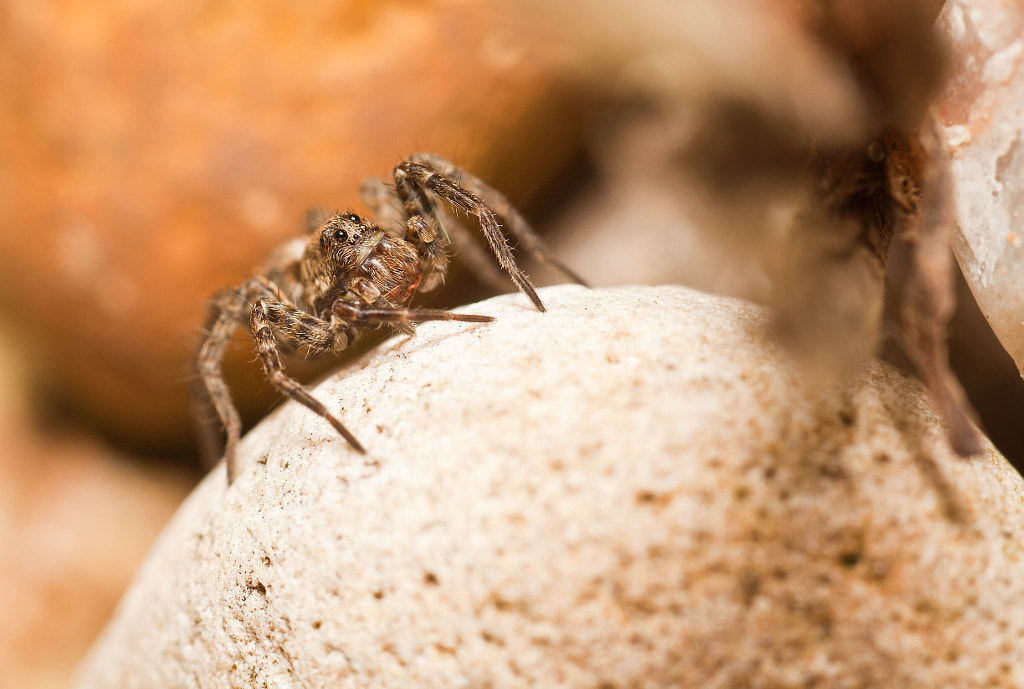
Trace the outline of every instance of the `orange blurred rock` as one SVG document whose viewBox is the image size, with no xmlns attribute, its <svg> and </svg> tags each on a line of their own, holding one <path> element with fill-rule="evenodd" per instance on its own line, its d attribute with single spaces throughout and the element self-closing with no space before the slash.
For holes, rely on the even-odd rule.
<svg viewBox="0 0 1024 689">
<path fill-rule="evenodd" d="M 0 306 L 37 347 L 36 366 L 70 405 L 124 438 L 156 447 L 189 430 L 183 383 L 191 373 L 189 357 L 211 293 L 240 280 L 283 238 L 301 232 L 303 212 L 312 207 L 354 205 L 364 176 L 385 176 L 402 157 L 421 149 L 441 151 L 513 196 L 536 188 L 566 160 L 574 145 L 571 94 L 559 84 L 553 58 L 525 37 L 495 3 L 467 0 L 432 2 L 367 1 L 246 4 L 118 0 L 102 7 L 72 0 L 40 5 L 29 0 L 11 0 L 0 25 L 0 131 L 0 285 Z"/>
</svg>

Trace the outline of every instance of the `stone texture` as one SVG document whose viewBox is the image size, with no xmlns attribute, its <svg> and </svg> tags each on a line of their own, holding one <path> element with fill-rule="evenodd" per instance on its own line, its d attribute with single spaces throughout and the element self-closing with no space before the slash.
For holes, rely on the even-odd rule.
<svg viewBox="0 0 1024 689">
<path fill-rule="evenodd" d="M 572 92 L 559 82 L 550 52 L 524 36 L 499 3 L 470 0 L 430 2 L 309 0 L 298 4 L 233 2 L 117 0 L 101 7 L 73 0 L 45 3 L 10 0 L 0 22 L 0 248 L 0 313 L 32 342 L 35 370 L 65 403 L 111 435 L 156 449 L 192 438 L 183 382 L 192 371 L 189 359 L 213 292 L 240 282 L 281 241 L 304 231 L 303 216 L 310 208 L 359 206 L 358 188 L 367 176 L 386 176 L 402 157 L 423 149 L 444 153 L 515 198 L 545 185 L 571 155 L 579 135 Z"/>
<path fill-rule="evenodd" d="M 521 295 L 499 297 L 464 309 L 498 317 L 492 325 L 431 324 L 342 369 L 315 390 L 370 449 L 368 457 L 355 456 L 324 422 L 296 405 L 285 405 L 243 439 L 241 477 L 228 488 L 222 466 L 205 479 L 171 522 L 79 674 L 78 689 L 117 687 L 337 686 L 342 687 L 1024 687 L 1024 482 L 993 449 L 968 462 L 951 456 L 934 410 L 918 384 L 879 362 L 868 366 L 845 391 L 814 389 L 767 339 L 765 311 L 742 302 L 671 287 L 594 290 L 561 286 L 541 291 L 549 313 L 531 311 Z"/>
</svg>

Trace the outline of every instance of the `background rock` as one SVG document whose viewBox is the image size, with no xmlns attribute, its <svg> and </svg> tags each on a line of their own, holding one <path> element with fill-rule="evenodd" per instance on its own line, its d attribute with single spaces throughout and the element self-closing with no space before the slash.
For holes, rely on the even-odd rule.
<svg viewBox="0 0 1024 689">
<path fill-rule="evenodd" d="M 14 328 L 32 335 L 33 370 L 63 403 L 107 433 L 152 451 L 190 442 L 184 381 L 192 374 L 191 354 L 212 293 L 241 281 L 283 239 L 302 233 L 304 213 L 313 208 L 355 206 L 364 177 L 385 177 L 403 157 L 423 149 L 441 151 L 515 198 L 548 182 L 569 158 L 579 137 L 572 92 L 558 78 L 549 49 L 532 41 L 500 4 L 478 0 L 446 0 L 428 3 L 315 0 L 300 4 L 175 2 L 121 0 L 99 8 L 69 0 L 41 5 L 31 0 L 12 0 L 0 15 L 0 162 L 0 307 Z"/>
<path fill-rule="evenodd" d="M 366 458 L 353 454 L 327 424 L 296 404 L 285 405 L 242 441 L 242 475 L 228 488 L 222 468 L 207 477 L 170 524 L 81 673 L 77 687 L 367 686 L 438 687 L 810 686 L 857 687 L 923 686 L 1018 687 L 1024 684 L 1024 609 L 1024 482 L 992 448 L 969 462 L 951 456 L 933 408 L 918 385 L 884 364 L 870 364 L 846 390 L 809 390 L 767 337 L 765 312 L 745 303 L 677 288 L 563 289 L 542 290 L 549 313 L 533 312 L 519 294 L 466 307 L 499 318 L 488 325 L 430 324 L 333 376 L 315 390 L 370 450 Z"/>
<path fill-rule="evenodd" d="M 947 2 L 940 24 L 955 55 L 952 74 L 941 104 L 948 139 L 953 151 L 953 167 L 956 183 L 959 228 L 954 246 L 961 269 L 979 305 L 1003 345 L 1024 376 L 1024 220 L 1024 44 L 1024 9 L 1020 4 L 985 0 L 953 0 Z"/>
<path fill-rule="evenodd" d="M 186 494 L 192 481 L 163 466 L 139 466 L 135 457 L 126 456 L 80 434 L 54 424 L 44 425 L 32 417 L 24 380 L 7 333 L 0 329 L 0 512 L 0 674 L 0 689 L 55 689 L 67 687 L 74 667 L 100 631 L 156 536 Z"/>
<path fill-rule="evenodd" d="M 18 398 L 19 405 L 0 405 L 0 526 L 6 589 L 20 611 L 0 625 L 0 686 L 64 687 L 66 673 L 104 616 L 173 503 L 198 476 L 184 404 L 193 347 L 209 293 L 237 281 L 282 236 L 301 232 L 301 216 L 310 206 L 355 204 L 358 185 L 366 175 L 383 175 L 409 150 L 432 148 L 464 163 L 510 195 L 558 246 L 558 254 L 596 285 L 684 283 L 720 293 L 753 296 L 762 286 L 763 274 L 735 236 L 722 237 L 732 252 L 702 243 L 691 195 L 680 185 L 678 146 L 688 106 L 699 92 L 755 98 L 828 136 L 859 120 L 838 72 L 800 34 L 799 10 L 812 5 L 781 0 L 562 2 L 560 22 L 542 20 L 531 11 L 553 3 L 497 3 L 486 0 L 304 2 L 299 13 L 294 5 L 139 1 L 99 4 L 10 0 L 0 10 L 0 324 L 12 337 L 11 368 L 32 370 L 24 385 L 0 391 Z M 951 325 L 954 366 L 1003 455 L 1024 466 L 1019 410 L 1024 407 L 1024 383 L 965 290 L 960 315 Z M 990 62 L 982 49 L 965 76 L 994 75 L 994 95 L 1015 84 L 1015 21 L 997 18 L 1016 8 L 986 0 L 954 0 L 975 28 L 996 11 L 995 56 L 1005 70 L 971 72 Z M 277 400 L 240 346 L 228 366 L 232 384 L 254 420 Z M 997 212 L 1013 197 L 1011 156 L 996 188 L 989 166 L 971 189 L 983 200 L 998 188 Z M 989 160 L 1004 154 L 1006 141 L 984 135 L 983 118 L 968 122 L 977 138 L 965 141 L 953 118 L 974 116 L 956 108 L 945 113 L 958 144 L 998 143 Z M 562 59 L 590 28 L 585 80 Z M 474 300 L 456 270 L 440 299 L 449 304 Z M 950 101 L 971 108 L 989 103 L 972 86 Z M 177 463 L 157 469 L 147 453 Z M 574 155 L 581 139 L 589 153 Z"/>
</svg>

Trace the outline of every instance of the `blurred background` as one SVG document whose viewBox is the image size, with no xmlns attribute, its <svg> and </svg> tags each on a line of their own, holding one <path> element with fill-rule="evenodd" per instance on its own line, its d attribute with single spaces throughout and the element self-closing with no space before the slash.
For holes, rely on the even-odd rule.
<svg viewBox="0 0 1024 689">
<path fill-rule="evenodd" d="M 538 3 L 497 0 L 324 0 L 240 2 L 117 0 L 102 5 L 80 0 L 7 0 L 0 8 L 0 669 L 0 687 L 66 687 L 75 664 L 96 635 L 161 527 L 203 473 L 188 407 L 188 390 L 209 296 L 244 279 L 275 245 L 302 232 L 308 209 L 361 208 L 357 190 L 366 177 L 386 177 L 402 157 L 421 150 L 441 153 L 506 193 L 550 240 L 560 257 L 597 285 L 683 283 L 713 292 L 756 298 L 766 278 L 750 260 L 728 260 L 730 244 L 740 256 L 745 235 L 713 237 L 691 230 L 700 220 L 679 153 L 692 130 L 695 102 L 743 98 L 814 137 L 841 137 L 858 127 L 860 92 L 845 79 L 795 3 L 782 0 L 647 2 L 565 1 L 554 13 Z M 959 310 L 951 328 L 954 365 L 996 446 L 1020 467 L 1024 462 L 1020 416 L 1024 391 L 1019 375 L 961 281 Z M 276 403 L 246 346 L 239 346 L 226 366 L 236 399 L 251 424 Z M 444 290 L 424 303 L 451 307 L 489 294 L 456 266 Z M 542 284 L 557 277 L 527 266 Z M 292 368 L 307 380 L 317 369 Z M 898 347 L 885 349 L 900 364 Z"/>
</svg>

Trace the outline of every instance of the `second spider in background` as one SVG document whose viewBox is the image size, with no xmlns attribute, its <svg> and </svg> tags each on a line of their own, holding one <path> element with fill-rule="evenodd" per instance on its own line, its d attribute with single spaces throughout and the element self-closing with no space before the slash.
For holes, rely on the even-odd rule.
<svg viewBox="0 0 1024 689">
<path fill-rule="evenodd" d="M 221 371 L 224 355 L 236 326 L 248 322 L 266 378 L 278 391 L 300 403 L 329 422 L 358 453 L 366 452 L 354 435 L 308 390 L 284 371 L 281 355 L 298 351 L 311 358 L 344 351 L 362 332 L 388 325 L 407 331 L 410 323 L 434 320 L 485 322 L 492 318 L 432 309 L 414 309 L 407 306 L 415 292 L 429 290 L 441 284 L 446 274 L 448 237 L 467 250 L 472 266 L 490 279 L 478 246 L 466 243 L 467 235 L 453 222 L 442 227 L 442 210 L 435 201 L 475 217 L 500 266 L 540 312 L 546 310 L 530 281 L 517 264 L 503 229 L 517 239 L 532 256 L 556 268 L 577 283 L 586 284 L 579 276 L 558 261 L 502 194 L 437 155 L 418 154 L 400 163 L 393 171 L 394 187 L 373 181 L 364 188 L 364 200 L 381 219 L 381 224 L 352 212 L 337 213 L 314 226 L 310 235 L 285 244 L 254 277 L 214 297 L 204 342 L 198 354 L 199 376 L 226 432 L 225 459 L 229 483 L 238 475 L 237 450 L 242 424 Z"/>
</svg>

